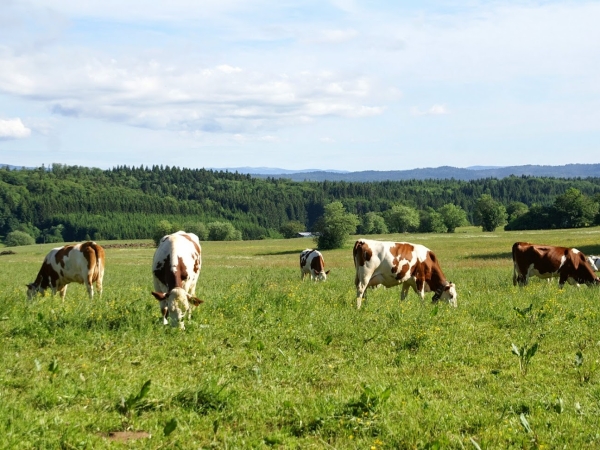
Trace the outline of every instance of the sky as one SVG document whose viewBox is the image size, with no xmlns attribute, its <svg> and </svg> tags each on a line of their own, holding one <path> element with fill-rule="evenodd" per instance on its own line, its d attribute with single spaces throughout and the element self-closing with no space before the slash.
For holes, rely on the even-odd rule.
<svg viewBox="0 0 600 450">
<path fill-rule="evenodd" d="M 401 170 L 449 165 L 455 167 L 542 164 L 600 163 L 600 1 L 377 0 L 153 0 L 0 0 L 0 164 L 37 167 L 54 163 L 102 168 L 163 165 L 192 168 L 275 167 L 286 169 Z"/>
</svg>

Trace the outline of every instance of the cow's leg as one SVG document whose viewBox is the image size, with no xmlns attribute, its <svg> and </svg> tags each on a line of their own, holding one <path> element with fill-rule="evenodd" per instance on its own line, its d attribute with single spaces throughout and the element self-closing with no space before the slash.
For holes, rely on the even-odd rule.
<svg viewBox="0 0 600 450">
<path fill-rule="evenodd" d="M 416 293 L 417 291 L 414 279 L 410 278 L 408 280 L 402 283 L 401 291 L 401 295 L 400 298 L 402 301 L 406 299 L 408 295 L 409 291 L 409 290 L 412 286 Z"/>
<path fill-rule="evenodd" d="M 356 295 L 356 305 L 357 309 L 361 309 L 363 299 L 366 300 L 366 291 L 368 284 L 368 282 L 363 282 L 362 280 L 357 283 L 356 288 L 357 286 Z"/>
<path fill-rule="evenodd" d="M 88 274 L 88 278 L 85 283 L 84 283 L 88 293 L 90 300 L 93 300 L 94 292 L 92 277 L 90 276 L 93 274 Z"/>
<path fill-rule="evenodd" d="M 163 318 L 163 325 L 167 325 L 169 324 L 168 315 L 168 306 L 166 301 L 160 301 L 159 304 Z"/>
<path fill-rule="evenodd" d="M 566 274 L 562 273 L 561 272 L 559 279 L 559 288 L 563 289 L 565 282 L 567 282 L 568 277 Z"/>
<path fill-rule="evenodd" d="M 424 301 L 425 295 L 425 282 L 422 280 L 417 279 L 416 282 L 416 289 L 417 293 L 422 301 Z"/>
<path fill-rule="evenodd" d="M 409 288 L 409 286 L 407 282 L 403 283 L 401 289 L 401 293 L 400 298 L 402 301 L 405 300 L 408 294 L 410 286 Z"/>
<path fill-rule="evenodd" d="M 63 286 L 57 286 L 57 289 L 59 293 L 62 300 L 64 301 L 66 294 L 68 285 L 66 284 Z"/>
<path fill-rule="evenodd" d="M 98 295 L 102 296 L 103 287 L 102 282 L 102 278 L 100 277 L 99 276 L 96 280 L 96 288 L 98 292 Z"/>
</svg>

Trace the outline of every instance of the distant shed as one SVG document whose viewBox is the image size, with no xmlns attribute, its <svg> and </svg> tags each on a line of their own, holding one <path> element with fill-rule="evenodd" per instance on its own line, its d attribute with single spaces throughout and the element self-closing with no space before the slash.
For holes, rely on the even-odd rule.
<svg viewBox="0 0 600 450">
<path fill-rule="evenodd" d="M 306 232 L 298 232 L 297 235 L 297 237 L 301 237 L 305 238 L 314 237 L 318 236 L 318 233 Z"/>
</svg>

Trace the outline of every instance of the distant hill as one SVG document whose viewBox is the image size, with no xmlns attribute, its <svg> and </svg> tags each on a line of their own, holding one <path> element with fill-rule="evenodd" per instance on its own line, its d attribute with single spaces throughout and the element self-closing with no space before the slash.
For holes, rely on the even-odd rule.
<svg viewBox="0 0 600 450">
<path fill-rule="evenodd" d="M 324 172 L 337 174 L 340 173 L 349 173 L 349 171 L 331 170 L 312 169 L 292 170 L 278 168 L 260 167 L 237 167 L 233 168 L 206 168 L 208 169 L 218 171 L 225 171 L 234 173 L 236 172 L 244 174 L 259 175 L 264 175 L 268 176 L 277 175 L 278 177 L 283 175 L 294 174 L 307 173 Z"/>
<path fill-rule="evenodd" d="M 481 168 L 476 167 L 468 168 L 459 168 L 448 166 L 395 171 L 364 171 L 343 173 L 326 171 L 304 172 L 299 173 L 261 174 L 253 174 L 257 177 L 286 178 L 295 181 L 338 181 L 361 182 L 441 179 L 453 179 L 467 181 L 488 178 L 495 178 L 502 179 L 512 175 L 517 176 L 523 175 L 540 177 L 573 178 L 600 177 L 600 164 L 569 164 L 561 166 L 553 166 L 531 165 L 503 167 Z"/>
</svg>

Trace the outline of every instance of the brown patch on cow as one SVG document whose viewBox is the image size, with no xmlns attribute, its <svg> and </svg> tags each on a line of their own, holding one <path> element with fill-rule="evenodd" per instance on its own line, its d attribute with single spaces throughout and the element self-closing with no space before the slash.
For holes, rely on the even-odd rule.
<svg viewBox="0 0 600 450">
<path fill-rule="evenodd" d="M 55 254 L 55 262 L 60 265 L 64 268 L 66 264 L 64 260 L 69 254 L 74 247 L 74 245 L 66 245 L 59 249 Z"/>
<path fill-rule="evenodd" d="M 414 245 L 407 243 L 395 243 L 389 250 L 393 257 L 393 262 L 391 270 L 393 274 L 397 274 L 399 269 L 399 265 L 401 260 L 411 261 L 413 257 Z M 401 278 L 398 274 L 395 278 L 399 279 Z M 404 270 L 405 274 L 408 269 Z"/>
<path fill-rule="evenodd" d="M 406 274 L 410 269 L 410 264 L 408 263 L 406 263 L 401 267 L 400 272 L 397 273 L 396 278 L 396 279 L 400 280 L 404 278 Z M 397 270 L 397 266 L 393 266 L 392 268 L 392 272 L 396 274 L 395 270 Z"/>
<path fill-rule="evenodd" d="M 204 301 L 204 300 L 194 297 L 192 297 L 188 300 L 195 306 L 197 306 L 205 302 Z"/>
<path fill-rule="evenodd" d="M 310 254 L 311 254 L 316 250 L 312 249 L 309 251 L 303 251 L 300 256 L 300 268 L 303 269 L 301 268 L 305 267 L 307 260 Z"/>
<path fill-rule="evenodd" d="M 188 273 L 182 257 L 178 257 L 177 266 L 173 269 L 171 266 L 171 256 L 169 253 L 163 261 L 158 263 L 153 273 L 156 278 L 163 284 L 166 286 L 169 292 L 175 288 L 183 288 L 183 281 L 187 280 L 189 275 Z"/>
<path fill-rule="evenodd" d="M 44 289 L 52 288 L 57 286 L 57 281 L 59 280 L 60 276 L 53 268 L 50 262 L 44 261 L 36 278 L 34 285 L 38 286 L 39 288 Z"/>
<path fill-rule="evenodd" d="M 94 242 L 88 241 L 80 245 L 80 250 L 87 262 L 88 272 L 88 282 L 90 285 L 98 280 L 102 271 L 103 274 L 103 267 L 105 259 L 105 253 L 102 247 Z"/>
<path fill-rule="evenodd" d="M 415 279 L 418 291 L 422 289 L 426 282 L 429 287 L 430 291 L 436 291 L 439 289 L 444 287 L 447 283 L 445 276 L 442 271 L 436 256 L 432 251 L 428 251 L 426 259 L 423 261 L 417 261 L 411 270 L 411 274 Z"/>
<path fill-rule="evenodd" d="M 321 255 L 318 256 L 320 257 L 316 257 L 312 259 L 311 264 L 311 268 L 316 274 L 321 273 L 324 269 L 324 261 Z"/>
<path fill-rule="evenodd" d="M 174 287 L 182 287 L 184 281 L 188 279 L 188 273 L 182 257 L 178 257 L 177 274 L 175 277 L 175 282 L 178 284 Z"/>
<path fill-rule="evenodd" d="M 200 260 L 199 255 L 195 255 L 193 271 L 195 272 L 193 273 L 198 273 L 200 269 Z"/>
<path fill-rule="evenodd" d="M 355 242 L 353 250 L 353 254 L 355 266 L 364 266 L 365 262 L 367 262 L 371 260 L 373 253 L 368 244 L 363 241 L 359 240 Z"/>
<path fill-rule="evenodd" d="M 169 291 L 175 287 L 175 276 L 171 270 L 171 256 L 169 253 L 162 262 L 159 262 L 153 271 L 154 276 L 163 284 L 167 287 Z"/>
</svg>

